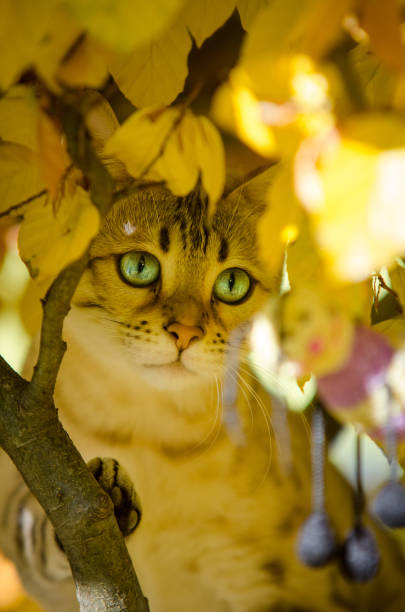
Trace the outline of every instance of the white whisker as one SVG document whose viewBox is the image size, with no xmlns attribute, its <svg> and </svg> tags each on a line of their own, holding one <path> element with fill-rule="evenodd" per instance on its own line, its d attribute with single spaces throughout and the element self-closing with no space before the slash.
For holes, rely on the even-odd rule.
<svg viewBox="0 0 405 612">
<path fill-rule="evenodd" d="M 220 391 L 218 378 L 219 377 L 215 376 L 216 392 L 216 399 L 214 420 L 213 424 L 207 433 L 195 444 L 190 447 L 188 454 L 193 454 L 201 447 L 203 447 L 202 454 L 211 448 L 215 443 L 220 433 L 222 426 L 222 412 L 223 406 L 220 397 Z M 208 445 L 206 445 L 206 441 L 213 435 L 213 436 Z"/>
<path fill-rule="evenodd" d="M 252 386 L 245 380 L 242 374 L 238 371 L 238 375 L 242 383 L 244 384 L 251 395 L 256 402 L 259 408 L 262 413 L 268 434 L 269 444 L 268 458 L 264 473 L 262 478 L 256 487 L 258 488 L 262 485 L 270 471 L 272 460 L 273 449 L 272 444 L 272 429 L 274 433 L 274 428 L 271 421 L 271 417 L 263 401 Z"/>
</svg>

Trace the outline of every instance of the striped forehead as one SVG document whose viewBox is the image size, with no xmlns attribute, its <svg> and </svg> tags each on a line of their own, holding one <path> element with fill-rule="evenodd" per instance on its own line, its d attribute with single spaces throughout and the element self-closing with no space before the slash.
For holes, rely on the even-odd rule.
<svg viewBox="0 0 405 612">
<path fill-rule="evenodd" d="M 207 200 L 199 197 L 196 193 L 188 196 L 176 199 L 170 211 L 167 212 L 161 220 L 159 231 L 159 246 L 165 253 L 169 252 L 174 236 L 177 235 L 182 251 L 191 255 L 197 255 L 206 254 L 210 232 L 207 222 Z"/>
<path fill-rule="evenodd" d="M 124 241 L 130 247 L 133 240 L 157 243 L 162 252 L 166 254 L 175 250 L 188 259 L 200 259 L 209 253 L 210 258 L 214 259 L 220 263 L 225 261 L 231 253 L 236 251 L 243 256 L 254 257 L 255 245 L 255 228 L 256 224 L 252 218 L 247 217 L 235 208 L 235 204 L 231 205 L 221 200 L 212 219 L 208 220 L 208 199 L 196 191 L 184 197 L 175 197 L 170 194 L 150 191 L 139 195 L 136 200 L 128 200 L 118 203 L 102 232 L 104 239 L 111 244 L 118 245 Z M 112 245 L 112 250 L 116 252 L 117 246 Z"/>
</svg>

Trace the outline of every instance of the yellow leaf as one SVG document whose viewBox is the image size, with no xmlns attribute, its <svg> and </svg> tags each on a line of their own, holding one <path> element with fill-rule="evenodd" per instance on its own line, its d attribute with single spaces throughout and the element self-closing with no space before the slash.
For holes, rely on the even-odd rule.
<svg viewBox="0 0 405 612">
<path fill-rule="evenodd" d="M 106 155 L 115 157 L 124 163 L 129 173 L 136 178 L 142 175 L 163 151 L 163 147 L 175 123 L 180 118 L 180 109 L 174 108 L 148 107 L 131 115 L 115 132 L 107 142 L 104 151 Z"/>
<path fill-rule="evenodd" d="M 259 12 L 268 6 L 271 0 L 237 0 L 236 4 L 240 17 L 243 28 L 247 31 L 249 31 L 251 26 Z"/>
<path fill-rule="evenodd" d="M 261 155 L 268 157 L 272 157 L 277 151 L 277 144 L 273 130 L 268 126 L 264 124 L 259 101 L 255 95 L 243 84 L 239 84 L 236 71 L 234 72 L 229 81 L 220 87 L 215 94 L 211 112 L 216 122 L 229 131 L 235 131 L 241 140 Z"/>
<path fill-rule="evenodd" d="M 362 0 L 360 3 L 360 21 L 361 25 L 366 31 L 370 39 L 370 47 L 376 54 L 380 58 L 391 68 L 399 71 L 403 71 L 405 67 L 405 46 L 402 39 L 401 32 L 401 10 L 398 4 L 397 0 L 385 0 L 382 2 L 379 0 Z"/>
<path fill-rule="evenodd" d="M 161 178 L 165 180 L 170 190 L 177 195 L 186 195 L 194 188 L 200 171 L 203 186 L 209 197 L 211 207 L 216 203 L 222 193 L 225 179 L 225 165 L 223 143 L 217 130 L 206 117 L 196 117 L 190 113 L 187 113 L 173 132 L 168 141 L 162 156 L 153 167 L 153 172 L 158 174 Z"/>
<path fill-rule="evenodd" d="M 28 268 L 32 277 L 42 284 L 49 285 L 62 269 L 81 256 L 87 247 L 92 237 L 97 233 L 99 226 L 99 216 L 96 208 L 92 205 L 88 193 L 78 185 L 72 194 L 67 193 L 56 213 L 46 198 L 42 198 L 29 205 L 25 211 L 19 234 L 19 248 L 21 256 Z"/>
<path fill-rule="evenodd" d="M 58 92 L 60 89 L 59 85 L 55 79 L 55 75 L 58 69 L 60 61 L 67 55 L 74 46 L 81 34 L 80 28 L 73 20 L 66 11 L 63 6 L 58 6 L 54 12 L 50 17 L 46 32 L 36 46 L 33 53 L 32 62 L 35 67 L 38 74 L 45 82 L 51 90 Z"/>
<path fill-rule="evenodd" d="M 17 85 L 10 88 L 0 100 L 0 139 L 11 142 L 27 147 L 33 151 L 37 151 L 38 145 L 38 126 L 39 112 L 37 102 L 33 90 L 23 85 Z"/>
<path fill-rule="evenodd" d="M 121 0 L 117 2 L 113 0 L 105 0 L 101 2 L 94 2 L 94 0 L 66 0 L 67 6 L 82 27 L 88 30 L 95 38 L 109 46 L 114 50 L 127 53 L 136 47 L 146 43 L 159 36 L 161 32 L 173 23 L 177 13 L 183 6 L 185 0 Z"/>
<path fill-rule="evenodd" d="M 104 151 L 105 155 L 113 156 L 124 163 L 129 173 L 136 178 L 142 176 L 148 180 L 165 181 L 169 189 L 176 195 L 185 195 L 193 189 L 201 172 L 202 185 L 208 194 L 211 207 L 222 194 L 225 178 L 224 148 L 219 133 L 206 117 L 197 117 L 189 110 L 173 107 L 165 109 L 151 107 L 134 113 L 114 134 L 107 143 Z M 142 146 L 133 146 L 139 142 Z"/>
<path fill-rule="evenodd" d="M 339 33 L 342 19 L 354 3 L 351 0 L 294 0 L 273 0 L 268 7 L 260 12 L 251 27 L 242 51 L 242 61 L 271 52 L 281 53 L 283 52 L 308 54 L 315 58 L 321 57 L 333 43 Z"/>
<path fill-rule="evenodd" d="M 1 0 L 0 7 L 0 89 L 5 90 L 18 79 L 20 75 L 28 66 L 32 64 L 36 49 L 41 40 L 47 35 L 50 21 L 55 8 L 59 4 L 59 0 L 38 0 L 35 4 L 35 9 L 33 13 L 33 5 L 31 0 Z M 35 24 L 32 22 L 35 14 Z"/>
<path fill-rule="evenodd" d="M 374 54 L 370 52 L 370 48 L 368 44 L 365 43 L 356 45 L 347 55 L 350 66 L 367 102 L 367 106 L 374 109 L 385 109 L 392 105 L 394 96 L 399 82 L 398 75 L 396 75 L 383 64 L 378 59 Z"/>
<path fill-rule="evenodd" d="M 131 54 L 124 56 L 117 55 L 111 60 L 110 67 L 111 74 L 124 95 L 137 107 L 147 106 L 156 104 L 167 105 L 171 103 L 182 90 L 187 74 L 187 59 L 191 46 L 191 40 L 183 21 L 179 21 L 159 37 L 134 50 Z"/>
<path fill-rule="evenodd" d="M 110 52 L 105 49 L 98 41 L 85 36 L 73 53 L 66 58 L 62 59 L 56 74 L 56 79 L 72 87 L 92 87 L 97 88 L 101 87 L 108 77 L 108 63 L 110 56 Z"/>
<path fill-rule="evenodd" d="M 50 88 L 57 91 L 58 86 L 53 77 L 60 61 L 65 55 L 73 44 L 80 33 L 80 28 L 69 16 L 59 0 L 39 0 L 35 5 L 35 13 L 29 0 L 20 0 L 16 3 L 12 0 L 2 0 L 0 5 L 2 17 L 0 25 L 0 88 L 7 89 L 20 75 L 26 69 L 34 66 L 41 77 Z"/>
<path fill-rule="evenodd" d="M 207 118 L 194 116 L 190 111 L 186 111 L 179 124 L 175 127 L 168 140 L 162 155 L 153 166 L 153 175 L 165 181 L 169 189 L 176 195 L 185 195 L 193 189 L 200 173 L 203 186 L 208 195 L 211 210 L 222 193 L 225 181 L 225 167 L 224 150 L 222 140 L 217 130 Z"/>
<path fill-rule="evenodd" d="M 230 16 L 235 8 L 235 0 L 225 0 L 215 3 L 210 0 L 189 0 L 185 8 L 183 15 L 187 27 L 191 32 L 199 48 L 207 37 L 211 36 Z"/>
<path fill-rule="evenodd" d="M 33 152 L 27 148 L 21 145 L 12 143 L 0 143 L 0 213 L 4 214 L 8 210 L 15 208 L 15 213 L 19 213 L 18 206 L 24 201 L 44 190 L 45 186 L 39 162 L 38 156 Z"/>
<path fill-rule="evenodd" d="M 328 77 L 307 55 L 269 54 L 243 62 L 230 73 L 229 82 L 221 87 L 214 98 L 212 111 L 216 120 L 227 128 L 231 127 L 246 144 L 263 156 L 272 157 L 281 151 L 288 155 L 296 149 L 303 135 L 318 134 L 330 131 L 335 121 L 330 90 L 330 80 L 334 75 L 333 71 Z M 271 71 L 271 79 L 267 78 Z"/>
<path fill-rule="evenodd" d="M 307 157 L 311 158 L 310 141 L 303 146 L 296 159 L 296 183 L 297 193 L 311 214 L 317 242 L 332 274 L 341 280 L 360 281 L 384 265 L 391 265 L 395 257 L 405 252 L 405 120 L 399 115 L 370 113 L 359 116 L 354 116 L 343 125 L 340 135 L 335 134 L 312 159 L 312 171 L 303 154 L 305 148 L 309 149 Z"/>
<path fill-rule="evenodd" d="M 405 268 L 401 265 L 397 265 L 389 271 L 390 280 L 392 289 L 397 293 L 399 301 L 404 313 L 405 311 Z"/>
<path fill-rule="evenodd" d="M 320 282 L 324 284 L 322 261 L 318 251 L 316 243 L 312 234 L 310 224 L 308 219 L 302 215 L 297 239 L 287 246 L 287 265 L 288 277 L 291 288 L 307 285 L 314 285 Z"/>
<path fill-rule="evenodd" d="M 62 193 L 63 189 L 63 181 L 66 177 L 67 169 L 71 162 L 66 150 L 65 143 L 61 132 L 56 125 L 43 111 L 40 115 L 38 127 L 39 157 L 43 177 L 47 188 L 50 200 L 53 204 L 57 204 L 56 197 Z"/>
<path fill-rule="evenodd" d="M 153 167 L 153 175 L 156 175 L 165 180 L 168 187 L 174 194 L 184 196 L 192 190 L 198 178 L 199 172 L 199 166 L 196 157 L 195 147 L 197 127 L 195 119 L 190 113 L 186 112 L 180 123 L 173 131 L 168 139 L 167 143 L 161 156 L 156 162 Z"/>
<path fill-rule="evenodd" d="M 273 179 L 267 194 L 267 207 L 264 214 L 258 223 L 257 234 L 261 258 L 268 266 L 270 274 L 277 275 L 281 273 L 286 247 L 291 238 L 295 239 L 299 232 L 299 227 L 301 220 L 301 209 L 293 190 L 293 181 L 290 163 L 285 164 L 278 164 L 272 167 Z"/>
<path fill-rule="evenodd" d="M 211 122 L 205 116 L 196 117 L 197 127 L 195 150 L 196 157 L 201 171 L 202 184 L 209 197 L 211 210 L 222 194 L 225 182 L 225 159 L 224 146 L 220 134 Z"/>
<path fill-rule="evenodd" d="M 398 316 L 393 318 L 387 319 L 373 326 L 374 329 L 386 337 L 394 348 L 401 351 L 403 353 L 405 337 L 405 320 L 403 316 Z M 404 373 L 403 367 L 404 363 L 402 358 L 402 366 L 400 374 L 402 381 L 402 387 L 404 383 L 403 371 Z"/>
</svg>

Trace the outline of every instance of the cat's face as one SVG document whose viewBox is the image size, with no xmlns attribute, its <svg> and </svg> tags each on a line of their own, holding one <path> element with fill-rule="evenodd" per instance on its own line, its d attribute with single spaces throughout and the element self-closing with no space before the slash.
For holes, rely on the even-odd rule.
<svg viewBox="0 0 405 612">
<path fill-rule="evenodd" d="M 206 204 L 196 193 L 184 198 L 176 198 L 163 189 L 150 188 L 138 192 L 135 196 L 117 203 L 109 214 L 92 248 L 90 264 L 75 295 L 74 308 L 106 347 L 115 347 L 114 354 L 118 354 L 155 387 L 170 389 L 192 384 L 204 377 L 214 378 L 221 375 L 231 331 L 254 314 L 263 304 L 276 284 L 276 279 L 270 279 L 259 259 L 256 246 L 256 225 L 263 208 L 262 203 L 247 203 L 248 194 L 239 189 L 220 202 L 209 227 L 205 216 Z"/>
</svg>

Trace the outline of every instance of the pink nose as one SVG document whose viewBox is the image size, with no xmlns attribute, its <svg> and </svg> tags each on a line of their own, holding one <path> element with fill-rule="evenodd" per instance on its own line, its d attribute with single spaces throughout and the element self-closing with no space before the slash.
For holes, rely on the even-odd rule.
<svg viewBox="0 0 405 612">
<path fill-rule="evenodd" d="M 169 333 L 173 335 L 176 339 L 176 345 L 179 350 L 183 350 L 187 348 L 193 339 L 201 338 L 204 334 L 202 329 L 197 326 L 189 326 L 176 322 L 171 324 L 166 328 Z"/>
</svg>

